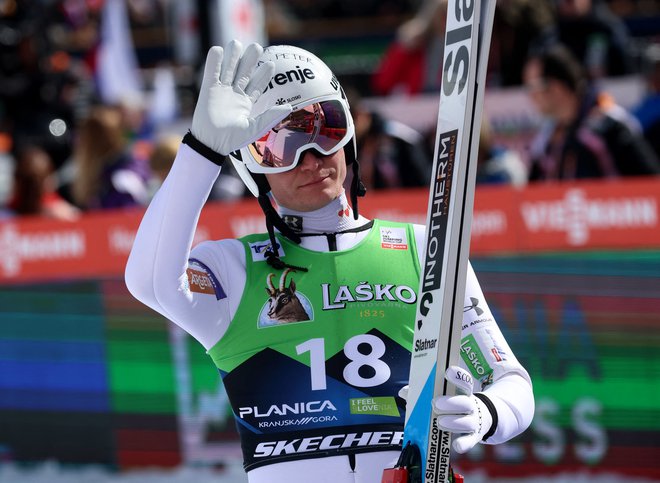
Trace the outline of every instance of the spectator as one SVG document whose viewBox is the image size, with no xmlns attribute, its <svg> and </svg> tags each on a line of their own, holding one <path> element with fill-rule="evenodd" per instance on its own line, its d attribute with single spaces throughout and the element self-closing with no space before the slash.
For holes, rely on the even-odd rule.
<svg viewBox="0 0 660 483">
<path fill-rule="evenodd" d="M 522 69 L 531 48 L 538 43 L 542 43 L 550 33 L 555 24 L 555 13 L 553 8 L 554 0 L 498 0 L 496 7 L 488 66 L 488 85 L 507 86 L 520 86 L 522 82 Z"/>
<path fill-rule="evenodd" d="M 14 182 L 13 177 L 16 163 L 12 151 L 13 138 L 5 132 L 0 132 L 0 211 L 6 214 L 6 210 L 12 191 Z M 3 214 L 0 214 L 0 218 L 2 218 Z"/>
<path fill-rule="evenodd" d="M 152 176 L 160 186 L 169 172 L 180 144 L 180 135 L 166 135 L 157 140 L 149 157 L 149 165 Z"/>
<path fill-rule="evenodd" d="M 439 91 L 442 79 L 447 4 L 447 0 L 425 0 L 415 17 L 401 25 L 397 32 L 395 40 L 389 46 L 371 79 L 372 91 L 377 95 L 388 95 L 394 93 L 414 94 Z M 545 40 L 549 36 L 555 21 L 555 17 L 550 0 L 502 0 L 497 3 L 489 59 L 488 85 L 508 86 L 521 84 L 521 71 L 530 47 Z"/>
<path fill-rule="evenodd" d="M 80 211 L 57 194 L 54 178 L 54 166 L 51 158 L 43 148 L 36 146 L 27 146 L 19 149 L 16 155 L 16 164 L 14 175 L 13 193 L 9 205 L 10 210 L 17 215 L 38 215 L 68 221 L 75 221 L 80 215 Z"/>
<path fill-rule="evenodd" d="M 387 119 L 377 112 L 364 105 L 356 89 L 350 87 L 347 92 L 354 119 L 361 180 L 368 189 L 377 189 L 405 187 L 428 186 L 431 174 L 432 162 L 432 154 L 429 150 L 424 136 L 410 127 L 397 121 Z M 348 187 L 352 178 L 349 174 L 346 181 Z"/>
<path fill-rule="evenodd" d="M 422 92 L 437 92 L 441 87 L 447 4 L 447 0 L 425 0 L 418 12 L 414 17 L 400 26 L 396 34 L 396 38 L 386 51 L 371 79 L 371 86 L 375 95 L 389 95 L 395 93 L 416 94 Z"/>
<path fill-rule="evenodd" d="M 290 2 L 279 0 L 264 0 L 265 19 L 265 23 L 267 34 L 270 38 L 280 38 L 287 35 L 298 34 L 301 29 L 300 21 L 292 10 Z"/>
<path fill-rule="evenodd" d="M 644 57 L 644 68 L 647 92 L 641 103 L 634 109 L 633 113 L 639 121 L 645 137 L 654 150 L 656 155 L 660 157 L 660 43 L 656 43 L 647 47 Z"/>
<path fill-rule="evenodd" d="M 151 174 L 149 181 L 149 187 L 150 199 L 161 186 L 169 172 L 174 160 L 180 144 L 180 136 L 172 134 L 160 137 L 155 143 L 149 157 L 149 166 Z"/>
<path fill-rule="evenodd" d="M 212 188 L 209 200 L 218 201 L 234 201 L 251 195 L 249 191 L 242 182 L 240 176 L 231 164 L 229 164 L 218 177 Z"/>
<path fill-rule="evenodd" d="M 630 74 L 635 70 L 635 54 L 629 33 L 623 21 L 613 15 L 606 3 L 601 0 L 557 0 L 557 21 L 554 36 L 555 40 L 567 46 L 571 51 L 584 66 L 589 77 L 593 79 Z"/>
<path fill-rule="evenodd" d="M 530 181 L 612 177 L 654 174 L 660 174 L 660 165 L 652 149 L 632 125 L 632 115 L 616 104 L 611 96 L 598 90 L 589 82 L 581 65 L 568 49 L 561 45 L 556 45 L 540 53 L 531 56 L 524 69 L 524 79 L 531 98 L 543 116 L 547 118 L 531 147 L 531 162 Z"/>
<path fill-rule="evenodd" d="M 76 204 L 83 209 L 116 208 L 146 204 L 148 200 L 148 191 L 147 184 L 149 177 L 148 165 L 136 161 L 131 155 L 126 136 L 121 109 L 109 106 L 95 106 L 79 127 L 78 138 L 74 149 L 73 160 L 75 168 L 75 175 L 72 185 L 72 197 Z"/>
<path fill-rule="evenodd" d="M 0 25 L 0 104 L 2 108 L 0 115 L 0 126 L 10 135 L 17 145 L 38 145 L 48 153 L 57 169 L 71 154 L 72 127 L 75 115 L 74 106 L 80 93 L 81 75 L 78 64 L 64 51 L 55 50 L 45 35 L 46 19 L 34 5 L 30 6 L 30 2 L 18 2 L 12 13 L 2 17 Z"/>
<path fill-rule="evenodd" d="M 495 142 L 490 123 L 484 115 L 482 121 L 479 144 L 476 180 L 477 184 L 509 184 L 515 186 L 521 186 L 526 184 L 527 180 L 527 169 L 520 155 L 515 151 Z"/>
</svg>

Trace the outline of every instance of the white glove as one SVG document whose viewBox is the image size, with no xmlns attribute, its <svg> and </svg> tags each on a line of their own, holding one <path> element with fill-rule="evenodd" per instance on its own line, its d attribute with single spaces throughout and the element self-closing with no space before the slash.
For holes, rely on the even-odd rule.
<svg viewBox="0 0 660 483">
<path fill-rule="evenodd" d="M 473 382 L 472 377 L 469 372 L 457 366 L 449 366 L 444 377 L 458 388 L 458 396 L 443 396 L 436 398 L 433 402 L 433 410 L 438 417 L 436 421 L 439 428 L 452 433 L 460 433 L 461 435 L 453 439 L 452 446 L 457 453 L 465 453 L 482 440 L 483 436 L 489 431 L 493 422 L 492 417 L 484 402 L 472 394 Z"/>
<path fill-rule="evenodd" d="M 207 56 L 203 78 L 198 99 L 192 119 L 191 132 L 194 137 L 215 152 L 226 155 L 253 142 L 287 116 L 293 110 L 289 104 L 275 106 L 256 117 L 251 117 L 252 106 L 264 90 L 273 75 L 275 67 L 272 62 L 265 62 L 255 69 L 257 62 L 263 51 L 262 47 L 255 43 L 249 45 L 243 54 L 242 44 L 234 39 L 224 49 L 218 46 L 211 47 Z"/>
</svg>

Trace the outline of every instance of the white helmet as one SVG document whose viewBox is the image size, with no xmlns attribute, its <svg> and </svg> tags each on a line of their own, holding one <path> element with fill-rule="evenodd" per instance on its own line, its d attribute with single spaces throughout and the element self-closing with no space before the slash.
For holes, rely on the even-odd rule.
<svg viewBox="0 0 660 483">
<path fill-rule="evenodd" d="M 287 103 L 291 104 L 293 111 L 286 119 L 249 145 L 230 154 L 231 161 L 243 181 L 254 196 L 270 192 L 270 188 L 261 174 L 283 172 L 294 168 L 307 150 L 313 149 L 324 155 L 332 154 L 342 148 L 346 150 L 346 163 L 350 165 L 356 161 L 355 130 L 346 96 L 337 79 L 325 63 L 312 53 L 298 47 L 286 45 L 278 45 L 265 48 L 258 64 L 271 60 L 275 65 L 275 72 L 270 82 L 252 108 L 252 115 L 256 116 L 276 105 Z"/>
</svg>

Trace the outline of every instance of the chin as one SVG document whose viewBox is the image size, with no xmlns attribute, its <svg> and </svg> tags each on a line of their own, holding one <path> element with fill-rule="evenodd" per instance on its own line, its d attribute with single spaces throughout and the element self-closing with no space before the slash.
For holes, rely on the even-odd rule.
<svg viewBox="0 0 660 483">
<path fill-rule="evenodd" d="M 330 203 L 339 196 L 337 195 L 332 195 L 328 194 L 325 196 L 320 196 L 321 194 L 319 192 L 319 196 L 313 200 L 311 200 L 305 204 L 305 209 L 301 209 L 301 211 L 311 212 L 320 209 L 324 207 Z"/>
</svg>

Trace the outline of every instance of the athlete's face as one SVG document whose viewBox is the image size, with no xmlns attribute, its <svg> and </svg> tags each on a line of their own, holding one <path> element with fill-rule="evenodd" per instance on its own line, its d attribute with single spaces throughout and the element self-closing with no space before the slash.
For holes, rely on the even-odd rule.
<svg viewBox="0 0 660 483">
<path fill-rule="evenodd" d="M 286 172 L 266 175 L 274 196 L 278 204 L 292 210 L 303 212 L 313 211 L 321 208 L 339 196 L 343 189 L 343 183 L 346 176 L 346 166 L 344 150 L 340 149 L 337 153 L 327 156 L 320 156 L 311 151 L 307 151 L 294 169 Z"/>
</svg>

